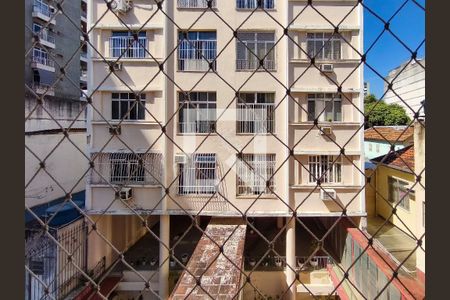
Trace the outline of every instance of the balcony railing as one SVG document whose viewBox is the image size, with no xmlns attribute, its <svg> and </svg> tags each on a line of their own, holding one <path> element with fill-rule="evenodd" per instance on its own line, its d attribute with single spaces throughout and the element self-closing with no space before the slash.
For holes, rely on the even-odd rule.
<svg viewBox="0 0 450 300">
<path fill-rule="evenodd" d="M 146 53 L 147 37 L 138 37 L 138 41 L 135 41 L 133 36 L 126 37 L 120 36 L 116 36 L 114 37 L 110 37 L 109 44 L 110 42 L 110 57 L 133 58 L 144 58 L 147 56 Z"/>
<path fill-rule="evenodd" d="M 217 48 L 217 41 L 213 40 L 181 40 L 178 50 L 178 69 L 181 71 L 205 71 L 209 69 L 210 63 L 214 61 L 213 66 L 213 70 L 217 69 L 216 68 L 216 61 L 213 60 L 216 58 Z"/>
<path fill-rule="evenodd" d="M 259 0 L 236 0 L 236 7 L 239 9 L 254 9 L 259 7 L 258 4 Z M 273 9 L 275 5 L 275 0 L 262 0 L 261 3 L 261 7 L 265 9 Z"/>
<path fill-rule="evenodd" d="M 178 8 L 207 8 L 208 6 L 208 1 L 206 0 L 178 0 L 177 3 Z M 210 7 L 215 8 L 216 6 L 216 0 L 213 0 L 211 4 L 212 6 Z"/>
<path fill-rule="evenodd" d="M 38 35 L 40 39 L 46 41 L 50 43 L 55 44 L 55 38 L 53 34 L 49 31 L 45 29 L 39 32 Z"/>
<path fill-rule="evenodd" d="M 326 256 L 315 256 L 310 259 L 308 263 L 306 263 L 308 257 L 300 256 L 296 256 L 296 264 L 295 268 L 299 270 L 304 271 L 322 270 L 327 268 L 327 265 L 336 264 L 332 257 Z M 286 256 L 276 256 L 267 255 L 260 263 L 257 268 L 272 269 L 276 269 L 283 270 L 286 266 Z M 260 257 L 247 256 L 245 259 L 246 264 L 248 268 L 252 268 L 260 261 Z"/>
<path fill-rule="evenodd" d="M 87 12 L 82 10 L 81 13 L 81 17 L 87 18 Z"/>
<path fill-rule="evenodd" d="M 87 70 L 81 70 L 80 73 L 80 79 L 84 81 L 87 81 Z"/>
<path fill-rule="evenodd" d="M 33 12 L 37 13 L 41 13 L 41 14 L 50 18 L 52 15 L 52 8 L 48 5 L 44 3 L 36 1 L 34 1 L 33 10 Z"/>
<path fill-rule="evenodd" d="M 32 59 L 33 63 L 37 63 L 40 64 L 50 67 L 54 67 L 54 61 L 44 56 L 34 55 L 33 55 Z"/>
<path fill-rule="evenodd" d="M 260 62 L 259 60 L 255 58 L 256 59 L 237 59 L 236 62 L 236 69 L 239 70 L 255 70 L 259 68 L 264 71 L 263 67 L 261 66 L 260 68 Z M 264 63 L 263 64 L 264 68 L 270 71 L 270 70 L 274 70 L 276 69 L 276 65 L 274 60 L 272 60 L 264 59 Z"/>
<path fill-rule="evenodd" d="M 240 103 L 237 107 L 237 133 L 269 133 L 274 131 L 274 103 L 262 104 L 248 104 Z"/>
</svg>

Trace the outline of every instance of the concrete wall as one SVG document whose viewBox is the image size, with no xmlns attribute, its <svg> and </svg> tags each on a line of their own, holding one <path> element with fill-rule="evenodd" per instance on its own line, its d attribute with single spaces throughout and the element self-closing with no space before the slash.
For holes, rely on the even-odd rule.
<svg viewBox="0 0 450 300">
<path fill-rule="evenodd" d="M 369 217 L 376 216 L 376 187 L 377 189 L 376 173 L 369 169 L 365 169 L 365 176 L 368 177 L 370 176 L 370 182 L 368 178 L 368 182 L 365 188 L 366 204 L 366 208 L 367 216 Z"/>
<path fill-rule="evenodd" d="M 425 157 L 425 139 L 425 122 L 423 122 L 423 127 L 420 123 L 416 122 L 415 125 L 414 135 L 415 163 L 415 170 L 416 174 L 420 174 L 421 178 L 420 184 L 417 184 L 415 189 L 416 193 L 416 230 L 417 237 L 420 238 L 425 232 L 425 221 L 424 217 L 425 211 Z M 416 253 L 417 268 L 425 274 L 425 252 L 421 249 L 419 247 Z M 424 236 L 422 246 L 425 251 L 425 238 Z"/>
</svg>

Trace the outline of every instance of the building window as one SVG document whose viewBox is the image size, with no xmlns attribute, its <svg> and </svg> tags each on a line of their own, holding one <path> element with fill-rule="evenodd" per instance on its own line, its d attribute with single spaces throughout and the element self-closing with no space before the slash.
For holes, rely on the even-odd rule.
<svg viewBox="0 0 450 300">
<path fill-rule="evenodd" d="M 274 180 L 273 176 L 275 168 L 275 154 L 243 154 L 241 159 L 238 160 L 237 167 L 237 195 L 257 195 L 262 193 L 267 194 L 272 194 L 272 190 L 274 189 Z M 267 181 L 269 181 L 269 186 L 267 186 Z"/>
<path fill-rule="evenodd" d="M 178 0 L 177 2 L 178 8 L 207 8 L 208 6 L 208 0 Z M 216 0 L 212 0 L 211 5 L 212 9 L 216 7 Z"/>
<path fill-rule="evenodd" d="M 376 153 L 379 153 L 380 151 L 380 144 L 376 144 Z"/>
<path fill-rule="evenodd" d="M 33 11 L 41 13 L 46 16 L 49 17 L 51 17 L 54 12 L 54 8 L 50 7 L 46 1 L 40 0 L 34 0 L 33 7 Z"/>
<path fill-rule="evenodd" d="M 308 94 L 308 121 L 314 121 L 317 117 L 319 121 L 339 122 L 342 121 L 342 104 L 341 95 L 328 93 L 326 94 L 320 93 L 318 94 Z"/>
<path fill-rule="evenodd" d="M 216 190 L 216 169 L 217 165 L 216 158 L 216 154 L 193 154 L 191 158 L 185 164 L 179 164 L 178 194 L 182 195 L 195 194 L 213 194 Z"/>
<path fill-rule="evenodd" d="M 119 57 L 124 58 L 146 58 L 146 51 L 147 43 L 146 32 L 139 32 L 137 41 L 135 40 L 132 32 L 122 31 L 113 31 L 110 40 L 110 56 L 115 58 Z"/>
<path fill-rule="evenodd" d="M 368 146 L 369 151 L 372 151 L 373 149 L 372 143 L 369 143 Z"/>
<path fill-rule="evenodd" d="M 275 33 L 263 32 L 239 32 L 237 42 L 237 57 L 236 66 L 237 70 L 254 70 L 260 68 L 260 60 L 264 59 L 264 68 L 268 70 L 275 70 Z"/>
<path fill-rule="evenodd" d="M 184 133 L 207 133 L 215 131 L 216 117 L 216 92 L 191 92 L 187 95 L 181 92 L 178 94 L 179 98 L 179 132 Z"/>
<path fill-rule="evenodd" d="M 112 93 L 112 120 L 145 120 L 145 101 L 146 95 L 141 93 L 139 102 L 140 103 L 136 102 L 136 98 L 134 93 Z"/>
<path fill-rule="evenodd" d="M 261 7 L 262 8 L 267 9 L 273 9 L 275 5 L 275 0 L 261 0 L 261 6 L 259 5 L 260 0 L 236 0 L 236 7 L 239 9 L 253 9 Z"/>
<path fill-rule="evenodd" d="M 342 159 L 335 156 L 323 155 L 317 156 L 309 156 L 309 183 L 316 183 L 319 179 L 323 183 L 341 183 L 342 178 L 341 174 L 342 166 Z"/>
<path fill-rule="evenodd" d="M 274 105 L 275 93 L 240 93 L 237 102 L 237 133 L 270 133 L 274 132 Z"/>
<path fill-rule="evenodd" d="M 50 59 L 48 54 L 45 50 L 35 47 L 34 46 L 33 51 L 32 59 L 34 63 L 37 63 L 51 67 L 54 67 L 54 61 Z"/>
<path fill-rule="evenodd" d="M 408 182 L 402 181 L 398 179 L 392 177 L 388 177 L 389 201 L 396 205 L 398 202 L 398 206 L 410 212 L 410 200 L 415 200 L 415 193 L 413 190 L 409 190 L 408 186 Z"/>
<path fill-rule="evenodd" d="M 341 59 L 341 41 L 340 37 L 331 33 L 307 33 L 307 53 L 311 58 L 315 57 L 316 59 L 323 60 L 337 60 Z"/>
<path fill-rule="evenodd" d="M 190 31 L 186 34 L 185 32 L 179 32 L 178 61 L 178 70 L 183 71 L 208 71 L 211 63 L 213 63 L 212 69 L 216 71 L 216 63 L 215 59 L 217 54 L 217 40 L 215 31 L 205 31 L 201 32 L 197 31 Z"/>
<path fill-rule="evenodd" d="M 130 183 L 139 183 L 141 184 L 145 182 L 145 170 L 143 164 L 139 165 L 139 160 L 144 158 L 142 154 L 118 153 L 111 153 L 110 156 L 111 175 L 110 182 L 115 184 Z"/>
</svg>

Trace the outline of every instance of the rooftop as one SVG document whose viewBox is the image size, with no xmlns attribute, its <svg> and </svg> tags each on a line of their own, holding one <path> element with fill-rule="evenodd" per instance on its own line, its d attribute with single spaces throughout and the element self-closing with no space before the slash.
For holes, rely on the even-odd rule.
<svg viewBox="0 0 450 300">
<path fill-rule="evenodd" d="M 388 153 L 388 154 L 377 157 L 371 160 L 372 162 L 377 163 L 382 161 L 382 164 L 391 167 L 402 170 L 406 172 L 410 172 L 414 171 L 414 166 L 415 162 L 414 157 L 414 145 L 411 145 L 396 151 Z"/>
<path fill-rule="evenodd" d="M 406 128 L 406 126 L 375 126 L 365 130 L 364 135 L 365 140 L 379 141 L 383 141 L 383 142 L 387 141 L 391 143 L 403 143 L 408 140 L 413 138 L 414 131 L 414 127 L 410 126 L 411 127 Z"/>
</svg>

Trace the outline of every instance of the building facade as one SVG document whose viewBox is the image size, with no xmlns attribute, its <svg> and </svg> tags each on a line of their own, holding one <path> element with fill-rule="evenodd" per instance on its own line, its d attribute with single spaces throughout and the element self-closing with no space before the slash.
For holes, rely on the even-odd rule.
<svg viewBox="0 0 450 300">
<path fill-rule="evenodd" d="M 175 232 L 171 229 L 173 222 L 188 214 L 198 215 L 201 220 L 213 217 L 240 218 L 243 214 L 254 219 L 255 224 L 270 224 L 284 231 L 281 248 L 283 259 L 291 266 L 302 264 L 298 257 L 308 257 L 311 245 L 296 247 L 309 238 L 293 215 L 319 228 L 330 227 L 343 210 L 358 223 L 365 217 L 364 178 L 359 170 L 364 170 L 362 116 L 358 110 L 363 108 L 363 75 L 358 52 L 363 53 L 363 18 L 361 4 L 354 8 L 356 1 L 315 1 L 314 6 L 332 22 L 339 25 L 339 34 L 334 34 L 335 28 L 304 1 L 262 1 L 267 13 L 259 9 L 249 16 L 256 7 L 256 1 L 212 1 L 213 8 L 200 17 L 207 6 L 208 1 L 164 1 L 161 12 L 154 1 L 116 1 L 111 10 L 101 0 L 95 0 L 88 3 L 88 20 L 89 39 L 96 49 L 88 48 L 88 94 L 92 93 L 92 103 L 96 110 L 89 110 L 88 117 L 89 151 L 95 165 L 87 186 L 86 212 L 94 217 L 107 214 L 108 218 L 99 218 L 98 229 L 121 245 L 120 251 L 128 251 L 146 232 L 128 234 L 137 221 L 136 212 L 151 216 L 151 220 L 159 222 L 160 242 L 155 254 L 161 263 L 154 288 L 165 300 L 173 287 L 168 285 L 172 267 L 166 259 L 170 256 L 164 244 L 169 244 Z M 278 269 L 291 299 L 308 291 L 301 288 L 291 268 Z M 93 267 L 103 254 L 96 250 L 89 256 L 88 266 Z M 113 232 L 110 225 L 119 217 L 125 224 L 120 231 Z M 327 291 L 310 280 L 308 288 L 318 295 Z M 89 240 L 90 246 L 105 244 L 101 237 L 93 235 Z M 133 292 L 131 285 L 121 285 L 121 292 Z M 106 258 L 108 263 L 113 263 L 113 254 Z M 315 57 L 316 67 L 311 66 L 311 57 Z M 123 199 L 115 197 L 120 190 Z M 289 27 L 286 33 L 281 25 Z M 319 180 L 322 188 L 315 187 Z"/>
<path fill-rule="evenodd" d="M 369 128 L 364 131 L 364 145 L 365 157 L 366 161 L 367 161 L 380 156 L 385 155 L 391 151 L 391 147 L 394 146 L 394 151 L 399 150 L 414 143 L 414 139 L 413 136 L 414 130 L 412 127 L 402 126 L 376 126 Z"/>
<path fill-rule="evenodd" d="M 385 81 L 384 91 L 386 94 L 384 98 L 385 102 L 389 104 L 398 104 L 405 108 L 406 113 L 412 118 L 414 118 L 415 113 L 418 112 L 420 117 L 425 117 L 425 58 L 416 60 L 406 62 L 389 72 L 388 76 L 384 79 L 388 82 L 393 84 L 392 90 L 388 90 L 388 86 Z"/>
</svg>

